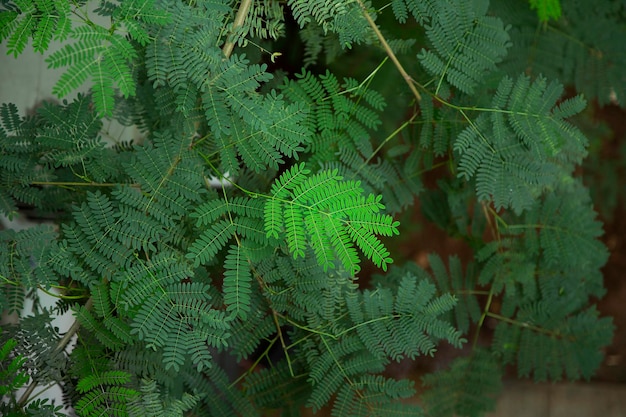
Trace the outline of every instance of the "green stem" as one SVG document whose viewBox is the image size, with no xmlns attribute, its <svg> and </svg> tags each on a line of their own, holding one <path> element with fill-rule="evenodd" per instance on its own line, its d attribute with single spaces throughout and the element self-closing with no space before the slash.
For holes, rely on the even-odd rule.
<svg viewBox="0 0 626 417">
<path fill-rule="evenodd" d="M 497 320 L 505 322 L 509 324 L 524 328 L 540 333 L 552 336 L 556 336 L 560 335 L 556 332 L 527 323 L 518 321 L 498 314 L 489 312 L 487 315 Z"/>
<path fill-rule="evenodd" d="M 248 370 L 241 375 L 234 381 L 229 385 L 229 388 L 234 388 L 244 379 L 254 371 L 260 362 L 263 358 L 268 356 L 270 350 L 274 345 L 278 339 L 278 336 L 277 336 L 271 340 L 265 350 L 248 369 Z"/>
<path fill-rule="evenodd" d="M 384 139 L 369 157 L 365 160 L 363 164 L 359 169 L 360 170 L 364 166 L 370 163 L 373 158 L 382 148 L 386 144 L 403 130 L 414 121 L 417 116 L 416 112 L 410 119 L 406 121 L 393 132 Z"/>
<path fill-rule="evenodd" d="M 476 330 L 472 344 L 473 351 L 476 347 L 478 342 L 478 338 L 481 329 L 484 323 L 485 318 L 490 315 L 489 310 L 493 300 L 494 292 L 492 287 L 489 292 L 488 299 L 482 314 L 478 323 L 478 326 Z"/>
<path fill-rule="evenodd" d="M 44 293 L 49 296 L 55 298 L 66 300 L 78 300 L 86 298 L 86 295 L 72 295 L 74 296 L 69 295 L 57 294 L 47 290 L 44 288 L 40 286 L 36 287 Z M 57 287 L 61 289 L 65 289 L 65 287 Z"/>
<path fill-rule="evenodd" d="M 278 336 L 280 340 L 281 346 L 283 350 L 291 376 L 295 378 L 295 374 L 292 365 L 287 346 L 286 346 L 280 325 L 278 319 L 277 313 L 273 308 L 272 313 L 274 322 L 276 327 Z"/>
</svg>

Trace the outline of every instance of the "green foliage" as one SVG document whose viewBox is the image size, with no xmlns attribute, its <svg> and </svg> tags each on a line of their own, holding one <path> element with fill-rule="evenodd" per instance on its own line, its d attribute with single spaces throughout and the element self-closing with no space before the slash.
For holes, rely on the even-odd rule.
<svg viewBox="0 0 626 417">
<path fill-rule="evenodd" d="M 363 15 L 363 11 L 369 7 L 369 2 L 348 2 L 333 0 L 314 0 L 310 1 L 300 0 L 288 0 L 288 4 L 295 19 L 301 28 L 305 27 L 308 24 L 315 24 L 321 28 L 324 33 L 333 32 L 337 34 L 339 43 L 343 48 L 351 48 L 353 44 L 368 43 L 371 41 L 371 36 L 366 20 Z"/>
<path fill-rule="evenodd" d="M 334 171 L 323 171 L 311 176 L 303 163 L 293 167 L 276 180 L 271 189 L 272 199 L 267 202 L 264 209 L 265 227 L 268 237 L 281 238 L 284 233 L 289 251 L 296 258 L 304 256 L 307 240 L 311 244 L 319 263 L 325 269 L 334 268 L 333 259 L 338 258 L 348 272 L 355 274 L 359 271 L 359 257 L 354 247 L 355 243 L 367 257 L 384 270 L 391 261 L 389 253 L 375 235 L 391 236 L 398 233 L 397 228 L 399 223 L 390 216 L 378 213 L 385 208 L 380 202 L 381 198 L 371 195 L 364 197 L 358 181 L 346 181 Z"/>
<path fill-rule="evenodd" d="M 143 380 L 141 384 L 141 396 L 131 400 L 127 408 L 129 416 L 142 416 L 148 414 L 152 416 L 162 417 L 169 416 L 182 416 L 188 411 L 194 407 L 198 401 L 198 397 L 190 394 L 185 394 L 180 400 L 176 400 L 172 402 L 166 403 L 160 398 L 160 393 L 156 381 L 150 380 Z"/>
<path fill-rule="evenodd" d="M 104 413 L 110 413 L 114 415 L 127 415 L 126 404 L 137 397 L 137 392 L 124 386 L 130 381 L 131 375 L 123 371 L 110 371 L 104 373 L 91 375 L 80 380 L 76 388 L 79 393 L 83 394 L 82 398 L 76 403 L 76 410 L 79 415 L 90 416 L 102 415 Z"/>
<path fill-rule="evenodd" d="M 64 1 L 53 1 L 39 0 L 33 1 L 20 0 L 8 5 L 3 4 L 0 10 L 0 41 L 7 39 L 8 52 L 16 57 L 23 52 L 32 36 L 33 49 L 37 52 L 44 53 L 48 48 L 51 40 L 66 40 L 71 30 L 71 21 L 70 17 L 71 7 L 69 3 Z"/>
<path fill-rule="evenodd" d="M 560 4 L 560 0 L 530 0 L 531 9 L 536 10 L 540 21 L 546 22 L 552 19 L 558 20 L 561 16 L 562 12 Z"/>
<path fill-rule="evenodd" d="M 579 96 L 556 105 L 556 101 L 563 95 L 563 87 L 555 83 L 546 86 L 546 79 L 539 78 L 531 84 L 527 77 L 521 75 L 515 83 L 506 77 L 500 82 L 490 107 L 459 135 L 453 147 L 460 154 L 459 175 L 468 180 L 475 177 L 476 189 L 479 200 L 492 200 L 496 209 L 511 208 L 518 213 L 531 207 L 537 197 L 547 188 L 554 188 L 564 175 L 569 175 L 575 164 L 580 162 L 586 153 L 587 140 L 579 130 L 564 120 L 581 111 L 585 104 L 584 100 Z"/>
<path fill-rule="evenodd" d="M 21 387 L 28 382 L 30 378 L 21 369 L 27 359 L 21 356 L 11 357 L 11 353 L 12 351 L 18 343 L 16 340 L 10 338 L 4 342 L 0 348 L 0 363 L 2 364 L 0 368 L 0 379 L 2 382 L 2 387 L 0 387 L 0 393 L 3 397 L 8 394 L 10 394 Z"/>
<path fill-rule="evenodd" d="M 438 93 L 444 79 L 462 92 L 472 94 L 476 86 L 484 77 L 486 72 L 496 70 L 496 66 L 506 54 L 507 48 L 511 46 L 507 30 L 499 18 L 486 15 L 489 4 L 488 0 L 470 2 L 459 0 L 457 1 L 439 1 L 433 9 L 427 11 L 432 12 L 424 21 L 427 36 L 432 45 L 430 50 L 423 49 L 418 56 L 419 61 L 430 74 L 437 78 L 437 87 L 435 91 Z"/>
<path fill-rule="evenodd" d="M 423 378 L 424 384 L 430 388 L 425 394 L 424 399 L 429 415 L 444 417 L 458 415 L 482 415 L 486 412 L 491 411 L 495 408 L 495 399 L 502 389 L 502 371 L 500 362 L 491 354 L 478 348 L 471 356 L 456 358 L 447 370 L 438 371 Z"/>
<path fill-rule="evenodd" d="M 511 32 L 511 40 L 516 46 L 518 53 L 509 55 L 504 62 L 503 69 L 508 72 L 515 71 L 519 72 L 523 71 L 534 76 L 542 75 L 551 79 L 558 79 L 564 84 L 574 86 L 577 91 L 585 95 L 588 99 L 596 99 L 602 106 L 616 101 L 623 108 L 626 104 L 626 88 L 622 81 L 622 69 L 626 61 L 626 54 L 619 41 L 624 38 L 626 29 L 623 24 L 624 14 L 623 4 L 608 2 L 599 3 L 575 0 L 561 0 L 562 15 L 560 19 L 546 22 L 538 30 L 536 26 L 537 15 L 521 2 L 493 3 L 492 7 L 515 27 Z"/>
<path fill-rule="evenodd" d="M 338 0 L 191 1 L 145 0 L 91 2 L 104 25 L 92 21 L 85 1 L 0 1 L 0 40 L 6 40 L 10 54 L 19 55 L 31 39 L 36 52 L 47 52 L 54 39 L 64 44 L 45 59 L 49 68 L 65 68 L 54 92 L 64 96 L 90 80 L 91 91 L 68 102 L 43 104 L 33 115 L 22 116 L 13 104 L 0 105 L 0 210 L 7 216 L 29 215 L 50 222 L 20 231 L 0 231 L 0 307 L 20 320 L 2 330 L 0 372 L 11 400 L 0 409 L 6 415 L 60 415 L 60 407 L 39 398 L 16 401 L 14 390 L 25 383 L 62 385 L 65 404 L 83 415 L 217 416 L 300 415 L 303 408 L 330 410 L 332 416 L 483 415 L 494 406 L 505 365 L 513 365 L 521 378 L 538 380 L 591 378 L 614 331 L 610 318 L 600 317 L 592 301 L 604 295 L 601 270 L 609 256 L 589 193 L 577 175 L 590 146 L 584 132 L 569 121 L 587 105 L 581 95 L 563 95 L 569 86 L 604 105 L 612 93 L 623 105 L 624 48 L 606 30 L 623 31 L 624 9 L 588 1 L 501 2 L 444 0 L 373 2 Z M 412 206 L 417 199 L 427 220 L 467 245 L 474 257 L 428 255 L 426 269 L 399 255 L 398 246 L 414 250 Z M 421 407 L 413 400 L 415 380 L 395 378 L 390 363 L 437 356 L 442 342 L 459 353 L 448 367 L 425 376 Z M 143 134 L 132 143 L 107 143 L 103 138 L 103 116 L 137 126 Z M 76 322 L 65 335 L 57 333 L 51 317 L 70 310 Z M 496 326 L 493 341 L 478 344 L 487 319 Z M 38 300 L 40 291 L 58 298 L 56 305 L 44 309 Z M 283 47 L 285 37 L 303 51 L 302 58 Z M 34 298 L 32 313 L 23 310 L 27 298 Z M 65 349 L 73 335 L 77 346 Z"/>
</svg>

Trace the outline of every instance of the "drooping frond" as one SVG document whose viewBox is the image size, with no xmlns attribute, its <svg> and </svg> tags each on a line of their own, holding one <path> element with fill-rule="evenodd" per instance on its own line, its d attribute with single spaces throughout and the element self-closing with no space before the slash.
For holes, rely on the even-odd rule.
<svg viewBox="0 0 626 417">
<path fill-rule="evenodd" d="M 76 39 L 76 43 L 67 45 L 50 55 L 46 60 L 50 68 L 69 67 L 52 90 L 57 96 L 62 97 L 82 86 L 89 78 L 93 83 L 93 102 L 100 116 L 111 115 L 114 105 L 114 85 L 125 97 L 134 95 L 135 85 L 131 71 L 131 64 L 137 57 L 137 53 L 129 41 L 119 34 L 110 32 L 105 27 L 95 26 L 79 26 L 73 30 L 71 36 Z"/>
<path fill-rule="evenodd" d="M 224 274 L 224 284 L 223 288 L 224 296 L 224 302 L 227 306 L 227 311 L 231 312 L 233 315 L 238 316 L 245 320 L 250 310 L 250 297 L 252 276 L 250 270 L 250 266 L 245 255 L 245 249 L 237 245 L 231 245 L 225 260 L 224 266 L 226 270 Z"/>
<path fill-rule="evenodd" d="M 375 354 L 398 361 L 404 357 L 414 358 L 419 355 L 433 355 L 438 340 L 444 339 L 458 347 L 464 342 L 459 331 L 453 327 L 445 320 L 438 317 L 449 312 L 456 303 L 455 297 L 448 293 L 435 297 L 436 287 L 427 280 L 406 274 L 399 283 L 393 306 L 388 303 L 391 293 L 381 288 L 371 292 L 365 291 L 361 297 L 347 299 L 348 312 L 355 323 L 357 333 L 365 345 Z"/>
<path fill-rule="evenodd" d="M 218 366 L 214 366 L 203 373 L 189 372 L 184 372 L 176 376 L 176 379 L 183 382 L 189 388 L 189 392 L 199 397 L 198 405 L 195 407 L 194 412 L 205 415 L 224 417 L 240 415 L 239 416 L 261 417 L 261 412 L 253 407 L 251 398 L 245 396 L 243 392 L 232 385 L 227 374 Z"/>
<path fill-rule="evenodd" d="M 337 78 L 329 72 L 318 78 L 308 72 L 299 73 L 297 80 L 287 80 L 281 88 L 283 92 L 290 101 L 305 103 L 308 111 L 307 118 L 303 121 L 315 135 L 311 144 L 311 150 L 318 154 L 317 158 L 322 161 L 329 160 L 336 160 L 334 153 L 340 150 L 349 149 L 358 150 L 364 155 L 370 155 L 373 151 L 369 136 L 371 131 L 376 130 L 381 123 L 377 112 L 383 110 L 386 104 L 381 95 L 373 90 L 369 90 L 362 86 L 352 79 L 346 79 L 342 85 Z"/>
<path fill-rule="evenodd" d="M 413 1 L 409 0 L 392 0 L 391 5 L 396 19 L 401 23 L 405 23 L 407 20 L 409 12 L 410 12 L 414 19 L 421 24 L 429 22 L 432 17 L 436 15 L 437 9 L 439 6 L 436 0 Z"/>
<path fill-rule="evenodd" d="M 69 250 L 93 271 L 102 276 L 109 278 L 115 274 L 117 269 L 128 266 L 133 257 L 131 249 L 120 245 L 118 241 L 112 237 L 111 231 L 117 224 L 113 216 L 116 204 L 105 195 L 98 192 L 89 195 L 88 201 L 75 208 L 73 213 L 76 223 L 64 224 L 61 231 L 68 244 Z M 82 282 L 89 286 L 92 282 Z M 95 278 L 93 274 L 89 277 Z"/>
<path fill-rule="evenodd" d="M 411 274 L 421 279 L 429 281 L 436 285 L 438 294 L 448 294 L 453 296 L 456 301 L 455 308 L 448 313 L 447 317 L 461 333 L 467 334 L 471 324 L 477 322 L 480 316 L 480 308 L 477 298 L 471 291 L 475 286 L 475 279 L 472 275 L 468 265 L 468 274 L 463 274 L 463 270 L 459 257 L 451 256 L 448 261 L 448 270 L 438 255 L 430 254 L 428 259 L 432 274 L 428 273 L 415 263 L 409 262 L 398 268 L 392 268 L 387 276 L 376 276 L 375 281 L 376 285 L 390 285 L 394 288 L 398 286 L 406 274 Z"/>
<path fill-rule="evenodd" d="M 415 198 L 423 189 L 421 179 L 414 171 L 413 158 L 409 154 L 406 159 L 402 159 L 403 154 L 394 159 L 388 158 L 381 158 L 374 161 L 369 161 L 359 152 L 344 147 L 338 153 L 339 161 L 326 163 L 322 166 L 332 169 L 337 169 L 345 179 L 361 178 L 363 188 L 368 192 L 382 195 L 382 199 L 385 203 L 387 212 L 393 214 L 400 213 L 414 202 Z"/>
<path fill-rule="evenodd" d="M 188 281 L 194 275 L 186 262 L 174 253 L 161 252 L 150 261 L 136 261 L 132 268 L 119 272 L 113 279 L 111 298 L 124 310 L 123 314 L 130 322 L 130 334 L 135 335 L 151 349 L 163 349 L 163 361 L 166 370 L 171 367 L 176 370 L 184 367 L 188 359 L 199 370 L 212 367 L 208 346 L 221 347 L 226 346 L 228 337 L 227 326 L 224 322 L 224 314 L 212 308 L 207 284 Z"/>
<path fill-rule="evenodd" d="M 227 78 L 215 78 L 216 85 L 211 85 L 203 95 L 207 118 L 217 138 L 217 146 L 215 150 L 220 156 L 221 162 L 220 166 L 221 172 L 227 172 L 231 175 L 238 175 L 242 165 L 238 157 L 250 168 L 256 172 L 264 171 L 270 168 L 276 170 L 290 158 L 298 159 L 300 154 L 305 150 L 304 145 L 310 142 L 310 133 L 303 122 L 307 116 L 306 109 L 300 103 L 286 104 L 282 97 L 273 93 L 263 96 L 258 95 L 250 97 L 242 91 L 237 91 L 233 88 L 224 91 L 220 84 L 223 82 L 229 85 L 239 85 L 240 81 Z"/>
<path fill-rule="evenodd" d="M 304 376 L 292 376 L 286 361 L 282 361 L 270 368 L 264 369 L 259 372 L 251 373 L 245 380 L 244 384 L 246 392 L 254 399 L 255 405 L 264 409 L 280 409 L 292 415 L 299 415 L 306 402 L 307 396 L 310 392 L 310 388 Z"/>
<path fill-rule="evenodd" d="M 218 38 L 221 25 L 225 18 L 226 9 L 217 1 L 213 6 L 211 18 L 184 3 L 178 2 L 167 2 L 166 10 L 172 19 L 160 28 L 153 28 L 152 40 L 145 50 L 146 68 L 148 77 L 155 87 L 169 85 L 175 93 L 185 94 L 191 86 L 199 89 L 214 67 L 218 65 L 221 59 Z"/>
<path fill-rule="evenodd" d="M 581 307 L 587 303 L 589 295 L 602 296 L 602 275 L 599 270 L 606 262 L 608 255 L 607 249 L 598 238 L 602 232 L 595 213 L 591 210 L 588 193 L 578 181 L 566 186 L 561 186 L 545 198 L 542 205 L 527 211 L 523 217 L 509 221 L 508 225 L 502 228 L 501 240 L 484 246 L 477 254 L 477 258 L 482 264 L 479 281 L 483 285 L 492 285 L 494 293 L 498 293 L 504 289 L 510 298 L 511 309 L 537 298 L 539 294 L 549 298 L 559 298 L 565 294 L 572 298 L 570 302 Z"/>
<path fill-rule="evenodd" d="M 108 349 L 113 351 L 118 350 L 128 344 L 133 342 L 130 332 L 130 325 L 115 314 L 107 287 L 103 283 L 93 284 L 91 288 L 93 311 L 84 306 L 80 306 L 76 309 L 75 314 L 78 321 L 82 327 L 90 332 Z"/>
<path fill-rule="evenodd" d="M 542 249 L 546 265 L 564 269 L 590 273 L 602 267 L 608 259 L 608 252 L 606 246 L 598 239 L 603 235 L 602 225 L 596 218 L 596 213 L 588 208 L 592 205 L 585 190 L 578 186 L 566 190 L 559 196 L 552 194 L 546 197 L 541 208 L 528 214 L 526 221 L 539 229 L 539 244 Z"/>
<path fill-rule="evenodd" d="M 134 203 L 129 194 L 133 191 L 123 192 L 127 197 L 125 202 L 132 205 L 137 209 L 158 219 L 165 217 L 169 219 L 179 219 L 190 210 L 189 204 L 199 202 L 205 190 L 202 163 L 189 149 L 190 139 L 184 140 L 176 138 L 169 131 L 164 132 L 156 132 L 152 141 L 144 146 L 138 147 L 131 161 L 124 165 L 130 177 L 139 184 L 141 191 L 149 197 Z"/>
</svg>

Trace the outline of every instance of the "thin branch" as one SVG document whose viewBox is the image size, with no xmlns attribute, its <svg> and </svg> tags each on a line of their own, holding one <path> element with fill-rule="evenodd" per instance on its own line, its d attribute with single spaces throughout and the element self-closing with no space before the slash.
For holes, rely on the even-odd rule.
<svg viewBox="0 0 626 417">
<path fill-rule="evenodd" d="M 390 47 L 386 40 L 369 14 L 365 6 L 361 0 L 357 0 L 368 23 L 375 33 L 382 45 L 385 51 L 396 67 L 408 85 L 410 89 L 415 97 L 418 103 L 421 102 L 421 95 L 417 90 L 415 86 L 414 81 L 411 76 L 407 73 L 403 67 Z"/>
<path fill-rule="evenodd" d="M 243 26 L 244 23 L 251 6 L 253 0 L 242 0 L 239 8 L 235 17 L 232 28 L 232 32 L 234 33 L 239 27 Z M 226 58 L 230 57 L 233 51 L 235 43 L 233 33 L 231 34 L 228 41 L 225 44 L 223 48 L 223 52 Z"/>
</svg>

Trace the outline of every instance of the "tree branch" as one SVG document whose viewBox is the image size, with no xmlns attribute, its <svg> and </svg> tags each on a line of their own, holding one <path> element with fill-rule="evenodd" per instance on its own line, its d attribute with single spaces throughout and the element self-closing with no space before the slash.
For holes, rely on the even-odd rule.
<svg viewBox="0 0 626 417">
<path fill-rule="evenodd" d="M 421 102 L 421 95 L 417 90 L 415 86 L 414 81 L 408 74 L 403 67 L 397 58 L 384 37 L 371 17 L 367 11 L 365 6 L 361 0 L 357 0 L 368 23 L 375 33 L 381 43 L 383 48 L 398 70 L 408 85 L 410 89 L 415 97 L 418 103 Z"/>
<path fill-rule="evenodd" d="M 232 31 L 235 32 L 237 28 L 241 27 L 244 23 L 251 6 L 253 0 L 242 0 L 242 1 L 235 17 L 232 28 Z M 228 41 L 224 45 L 223 52 L 226 58 L 230 57 L 234 48 L 234 38 L 233 34 L 231 34 Z"/>
</svg>

